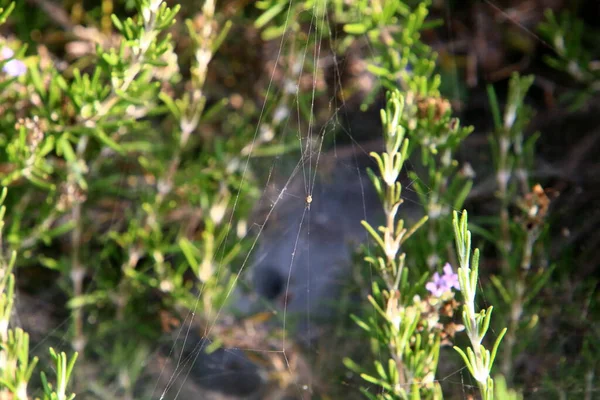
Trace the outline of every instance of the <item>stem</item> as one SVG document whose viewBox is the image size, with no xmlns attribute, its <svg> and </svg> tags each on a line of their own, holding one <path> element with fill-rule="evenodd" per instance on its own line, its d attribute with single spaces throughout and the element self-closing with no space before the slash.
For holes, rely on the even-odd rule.
<svg viewBox="0 0 600 400">
<path fill-rule="evenodd" d="M 123 278 L 119 284 L 118 287 L 116 303 L 117 307 L 116 312 L 116 321 L 124 321 L 125 312 L 125 308 L 127 304 L 128 290 L 130 287 L 127 283 L 129 282 L 126 278 L 130 271 L 134 269 L 137 265 L 139 260 L 143 255 L 141 251 L 138 247 L 129 249 L 129 254 L 127 262 L 123 264 L 121 268 L 122 270 Z"/>
<path fill-rule="evenodd" d="M 82 125 L 93 128 L 99 120 L 105 116 L 120 99 L 116 92 L 126 92 L 142 69 L 146 53 L 157 34 L 155 29 L 156 23 L 156 14 L 152 12 L 149 21 L 145 23 L 143 36 L 139 39 L 139 47 L 132 48 L 133 56 L 130 65 L 126 71 L 124 79 L 118 89 L 113 87 L 108 97 L 101 103 L 93 117 L 89 119 L 78 117 L 77 122 Z M 80 252 L 82 229 L 82 202 L 76 202 L 71 213 L 71 217 L 75 224 L 71 235 L 73 247 L 71 261 L 71 276 L 74 298 L 83 295 L 83 280 L 87 272 L 85 267 L 81 265 Z M 74 326 L 74 334 L 73 347 L 83 358 L 86 341 L 83 330 L 83 316 L 81 307 L 77 307 L 73 310 Z M 84 157 L 90 139 L 89 135 L 82 135 L 77 147 L 77 162 L 85 162 Z M 118 310 L 122 311 L 126 300 L 119 293 Z M 72 177 L 71 182 L 75 184 Z M 121 313 L 118 311 L 117 316 Z"/>
<path fill-rule="evenodd" d="M 71 277 L 73 289 L 73 297 L 78 299 L 83 293 L 83 280 L 86 274 L 86 268 L 81 265 L 80 256 L 80 249 L 82 232 L 81 219 L 81 203 L 76 203 L 72 209 L 71 218 L 76 223 L 71 235 L 72 242 L 71 269 Z M 85 349 L 86 341 L 83 330 L 83 318 L 81 306 L 73 308 L 74 330 L 74 338 L 72 343 L 73 349 L 83 356 L 83 350 Z"/>
<path fill-rule="evenodd" d="M 135 53 L 130 66 L 127 70 L 123 81 L 118 90 L 113 87 L 111 94 L 101 103 L 92 119 L 78 118 L 78 122 L 85 126 L 94 127 L 99 120 L 107 114 L 119 99 L 116 92 L 127 90 L 141 71 L 145 54 L 156 33 L 154 29 L 156 20 L 153 16 L 145 28 L 145 34 L 149 37 L 143 36 L 140 41 L 140 47 L 133 49 Z M 86 268 L 81 265 L 80 256 L 80 250 L 82 231 L 81 217 L 82 209 L 82 203 L 77 202 L 72 209 L 71 217 L 75 224 L 71 237 L 72 238 L 73 250 L 71 262 L 71 277 L 73 289 L 73 297 L 80 297 L 83 293 L 83 280 L 86 274 Z M 73 347 L 83 358 L 86 341 L 83 330 L 82 312 L 81 307 L 77 307 L 73 310 L 74 326 L 74 334 Z M 89 141 L 89 135 L 83 135 L 80 140 L 77 149 L 77 162 L 84 161 L 84 157 Z"/>
<path fill-rule="evenodd" d="M 82 266 L 80 258 L 80 249 L 82 238 L 82 208 L 83 202 L 76 201 L 71 212 L 71 217 L 74 222 L 74 227 L 71 234 L 72 243 L 71 268 L 71 277 L 73 289 L 73 297 L 76 298 L 83 295 L 83 281 L 87 272 L 85 266 Z M 84 356 L 84 351 L 86 344 L 86 339 L 83 330 L 83 315 L 81 307 L 76 307 L 73 309 L 74 329 L 74 337 L 72 345 L 75 351 Z M 78 162 L 83 162 L 85 151 L 89 142 L 89 136 L 85 135 L 80 140 L 78 144 L 76 154 Z M 68 184 L 77 185 L 72 172 L 69 176 L 69 180 Z"/>
<path fill-rule="evenodd" d="M 526 166 L 524 162 L 523 147 L 523 132 L 518 132 L 515 137 L 514 144 L 514 150 L 516 157 L 517 169 L 516 167 L 515 174 L 519 181 L 521 190 L 523 194 L 527 193 L 530 189 L 529 184 L 529 175 Z"/>
<path fill-rule="evenodd" d="M 434 271 L 437 265 L 439 260 L 439 256 L 434 248 L 437 244 L 438 240 L 438 229 L 437 221 L 440 215 L 439 212 L 438 193 L 434 191 L 431 195 L 428 203 L 426 212 L 429 217 L 428 232 L 428 239 L 430 248 L 430 252 L 427 258 L 427 263 L 430 271 Z"/>
<path fill-rule="evenodd" d="M 510 145 L 509 133 L 508 129 L 504 129 L 500 132 L 498 166 L 496 177 L 498 186 L 498 192 L 501 204 L 500 209 L 500 226 L 501 232 L 500 243 L 500 247 L 503 253 L 502 262 L 504 273 L 507 274 L 510 270 L 509 255 L 512 247 L 510 233 L 508 205 L 508 183 L 510 179 L 511 172 L 508 166 L 508 152 Z"/>
<path fill-rule="evenodd" d="M 530 270 L 532 262 L 533 248 L 537 238 L 537 232 L 531 230 L 527 232 L 527 236 L 525 241 L 521 263 L 521 271 L 525 273 Z"/>
<path fill-rule="evenodd" d="M 518 327 L 523 313 L 525 287 L 522 279 L 519 279 L 515 286 L 515 296 L 512 300 L 509 327 L 505 339 L 504 354 L 501 368 L 506 380 L 509 385 L 512 381 L 512 369 L 513 353 L 517 340 Z"/>
<path fill-rule="evenodd" d="M 585 377 L 585 395 L 584 400 L 591 400 L 592 398 L 592 393 L 594 393 L 595 392 L 594 387 L 594 371 L 595 370 L 591 369 L 586 372 Z"/>
<path fill-rule="evenodd" d="M 525 281 L 526 275 L 531 267 L 533 249 L 537 236 L 537 232 L 533 230 L 528 231 L 523 250 L 521 262 L 521 268 L 518 279 L 515 285 L 515 296 L 512 301 L 510 317 L 510 327 L 506 336 L 506 345 L 504 348 L 504 353 L 502 365 L 502 371 L 508 383 L 512 383 L 512 359 L 514 348 L 516 342 L 519 324 L 523 313 L 525 294 Z"/>
<path fill-rule="evenodd" d="M 397 283 L 402 275 L 404 265 L 403 256 L 400 252 L 399 241 L 405 230 L 398 225 L 397 217 L 400 195 L 396 190 L 395 182 L 383 179 L 386 191 L 383 204 L 383 208 L 386 220 L 386 225 L 383 233 L 384 251 L 386 255 L 386 267 L 381 273 L 387 287 L 389 294 L 388 302 L 395 301 L 393 307 L 395 312 L 399 312 L 398 308 L 406 308 L 405 304 L 400 304 L 400 292 L 397 287 Z M 394 393 L 404 398 L 408 398 L 407 391 L 411 391 L 407 384 L 413 381 L 414 375 L 403 361 L 404 344 L 397 342 L 397 338 L 388 341 L 387 346 L 390 354 L 396 365 L 398 373 L 398 381 Z M 389 151 L 382 154 L 384 160 L 386 155 L 392 160 L 401 157 L 400 152 L 393 147 L 396 136 L 386 136 L 386 147 Z M 390 164 L 384 167 L 392 169 L 387 171 L 389 176 L 398 176 L 400 171 Z M 381 174 L 385 175 L 386 171 L 382 169 Z M 396 135 L 401 134 L 397 131 Z"/>
</svg>

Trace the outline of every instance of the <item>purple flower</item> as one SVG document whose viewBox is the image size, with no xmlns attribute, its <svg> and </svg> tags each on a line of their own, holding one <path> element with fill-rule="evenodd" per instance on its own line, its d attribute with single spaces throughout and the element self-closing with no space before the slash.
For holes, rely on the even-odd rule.
<svg viewBox="0 0 600 400">
<path fill-rule="evenodd" d="M 459 290 L 460 288 L 457 274 L 453 272 L 451 265 L 448 263 L 446 263 L 443 269 L 445 274 L 434 273 L 432 280 L 426 284 L 426 289 L 431 292 L 432 295 L 439 297 L 447 291 L 451 290 L 453 288 Z"/>
<path fill-rule="evenodd" d="M 457 290 L 460 290 L 459 280 L 458 279 L 458 274 L 454 272 L 450 264 L 446 263 L 444 267 L 443 266 L 444 275 L 443 275 L 449 288 L 453 288 Z"/>
<path fill-rule="evenodd" d="M 22 75 L 26 73 L 27 68 L 25 64 L 20 60 L 15 59 L 11 59 L 14 56 L 14 52 L 8 47 L 3 47 L 0 51 L 0 55 L 2 60 L 10 59 L 8 62 L 5 63 L 2 69 L 6 74 L 13 77 L 17 77 Z"/>
</svg>

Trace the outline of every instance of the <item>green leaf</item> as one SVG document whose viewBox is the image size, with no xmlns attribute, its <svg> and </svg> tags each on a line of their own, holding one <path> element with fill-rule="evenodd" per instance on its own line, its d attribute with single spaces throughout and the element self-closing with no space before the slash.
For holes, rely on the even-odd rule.
<svg viewBox="0 0 600 400">
<path fill-rule="evenodd" d="M 360 327 L 367 332 L 371 332 L 371 327 L 363 321 L 357 316 L 353 314 L 350 315 L 350 316 L 353 321 Z"/>
<path fill-rule="evenodd" d="M 26 70 L 28 70 L 31 81 L 38 94 L 43 98 L 41 99 L 46 99 L 46 90 L 43 83 L 38 66 L 34 65 L 32 65 Z"/>
<path fill-rule="evenodd" d="M 411 227 L 404 235 L 401 241 L 401 245 L 403 243 L 409 238 L 423 225 L 427 222 L 429 217 L 427 216 L 423 216 L 420 220 Z"/>
<path fill-rule="evenodd" d="M 221 29 L 221 30 L 218 35 L 212 44 L 211 52 L 214 53 L 212 54 L 216 53 L 227 36 L 232 26 L 232 22 L 231 20 L 227 20 Z"/>
<path fill-rule="evenodd" d="M 463 186 L 459 193 L 456 195 L 455 200 L 453 206 L 454 209 L 461 209 L 471 190 L 473 185 L 473 181 L 470 179 L 468 179 Z"/>
<path fill-rule="evenodd" d="M 178 242 L 179 246 L 190 266 L 192 270 L 197 271 L 199 266 L 198 260 L 201 256 L 200 252 L 187 238 L 183 237 Z"/>
<path fill-rule="evenodd" d="M 55 228 L 51 229 L 47 231 L 42 234 L 42 240 L 50 239 L 63 235 L 68 232 L 72 230 L 75 226 L 75 221 L 73 220 L 69 220 L 69 221 Z"/>
<path fill-rule="evenodd" d="M 507 328 L 504 328 L 500 333 L 498 337 L 495 342 L 491 355 L 490 362 L 490 371 L 496 356 L 497 352 L 497 351 L 502 340 L 507 331 Z"/>
<path fill-rule="evenodd" d="M 377 360 L 374 361 L 375 368 L 380 377 L 385 380 L 388 380 L 388 376 L 386 371 L 382 364 L 382 363 Z"/>
<path fill-rule="evenodd" d="M 387 384 L 379 379 L 371 376 L 365 373 L 363 373 L 360 375 L 362 379 L 366 381 L 383 387 L 383 386 L 387 386 Z"/>
<path fill-rule="evenodd" d="M 118 65 L 120 60 L 119 59 L 117 54 L 113 53 L 102 53 L 101 57 L 106 63 L 113 67 Z"/>
<path fill-rule="evenodd" d="M 92 305 L 97 306 L 106 301 L 110 299 L 108 293 L 101 291 L 95 291 L 95 292 L 79 296 L 73 297 L 67 302 L 67 307 L 74 309 L 82 307 L 88 305 Z"/>
<path fill-rule="evenodd" d="M 147 100 L 143 98 L 139 97 L 135 97 L 129 93 L 125 91 L 119 90 L 121 89 L 116 89 L 115 92 L 119 98 L 121 98 L 126 101 L 133 104 L 142 106 L 147 104 Z M 148 86 L 144 88 L 147 89 L 152 89 L 150 88 L 152 87 Z"/>
<path fill-rule="evenodd" d="M 218 101 L 211 107 L 207 110 L 206 110 L 202 116 L 202 119 L 203 123 L 212 122 L 229 103 L 229 99 L 227 98 L 223 98 Z"/>
<path fill-rule="evenodd" d="M 281 25 L 283 26 L 271 26 L 264 29 L 261 35 L 261 38 L 265 41 L 269 41 L 280 37 L 284 34 L 286 30 L 286 25 Z"/>
<path fill-rule="evenodd" d="M 498 130 L 502 128 L 501 116 L 500 109 L 497 98 L 494 88 L 490 83 L 487 86 L 488 97 L 492 113 L 495 129 Z"/>
<path fill-rule="evenodd" d="M 0 8 L 0 24 L 4 24 L 14 9 L 16 3 L 14 2 L 10 2 L 6 8 Z"/>
<path fill-rule="evenodd" d="M 540 277 L 539 275 L 533 284 L 528 291 L 523 304 L 528 304 L 532 299 L 536 297 L 536 296 L 545 285 L 551 276 L 553 272 L 556 267 L 556 264 L 552 264 L 550 267 L 543 271 Z"/>
<path fill-rule="evenodd" d="M 381 249 L 385 249 L 385 245 L 382 238 L 381 237 L 366 220 L 362 220 L 361 223 L 366 230 L 370 233 L 373 238 L 379 245 Z"/>
<path fill-rule="evenodd" d="M 111 16 L 110 17 L 113 24 L 118 31 L 122 33 L 124 28 L 122 23 L 119 19 L 115 14 L 111 14 Z"/>
<path fill-rule="evenodd" d="M 349 358 L 348 357 L 344 357 L 342 361 L 345 367 L 354 372 L 358 374 L 364 373 L 363 372 L 363 368 L 358 364 Z"/>
<path fill-rule="evenodd" d="M 76 163 L 77 159 L 76 155 L 71 145 L 71 144 L 67 138 L 68 136 L 65 134 L 58 139 L 57 145 L 58 155 L 62 155 L 69 163 Z"/>
<path fill-rule="evenodd" d="M 259 29 L 261 29 L 281 12 L 288 3 L 285 1 L 274 5 L 269 8 L 261 15 L 255 20 L 254 26 Z"/>
<path fill-rule="evenodd" d="M 121 145 L 120 145 L 107 135 L 106 134 L 102 129 L 98 128 L 95 131 L 96 137 L 104 144 L 113 150 L 122 155 L 126 153 L 125 152 Z"/>
<path fill-rule="evenodd" d="M 345 24 L 343 28 L 345 32 L 350 34 L 359 35 L 363 34 L 367 32 L 369 28 L 369 26 L 363 23 L 351 23 L 349 24 Z"/>
<path fill-rule="evenodd" d="M 42 189 L 47 190 L 54 191 L 55 189 L 55 185 L 50 182 L 47 182 L 31 173 L 26 176 L 26 177 L 30 182 Z"/>
<path fill-rule="evenodd" d="M 389 77 L 391 74 L 389 70 L 387 68 L 379 66 L 372 64 L 368 64 L 367 66 L 367 70 L 377 76 L 382 77 Z"/>
<path fill-rule="evenodd" d="M 62 266 L 60 262 L 50 257 L 38 256 L 38 261 L 46 268 L 58 271 L 62 271 Z"/>
<path fill-rule="evenodd" d="M 491 274 L 490 279 L 492 283 L 498 292 L 501 296 L 505 304 L 509 305 L 512 303 L 510 294 L 509 293 L 504 286 L 501 281 L 497 276 Z"/>
</svg>

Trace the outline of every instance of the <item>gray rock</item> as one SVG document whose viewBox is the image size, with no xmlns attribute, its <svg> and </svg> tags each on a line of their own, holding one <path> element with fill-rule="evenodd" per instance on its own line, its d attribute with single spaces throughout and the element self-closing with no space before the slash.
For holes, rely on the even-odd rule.
<svg viewBox="0 0 600 400">
<path fill-rule="evenodd" d="M 196 399 L 209 400 L 260 400 L 265 382 L 260 369 L 250 361 L 246 357 L 242 351 L 235 349 L 219 349 L 209 354 L 205 350 L 208 344 L 205 339 L 197 338 L 188 338 L 182 351 L 179 349 L 171 353 L 171 356 L 155 358 L 148 367 L 146 373 L 155 378 L 155 386 L 152 394 L 146 394 L 143 398 L 192 400 Z M 174 349 L 180 346 L 176 345 Z"/>
<path fill-rule="evenodd" d="M 311 339 L 311 328 L 333 313 L 341 285 L 349 274 L 352 253 L 359 245 L 367 240 L 367 233 L 361 223 L 363 219 L 375 224 L 381 221 L 380 202 L 366 173 L 366 166 L 374 167 L 371 159 L 361 150 L 356 147 L 356 153 L 344 157 L 331 153 L 322 155 L 319 171 L 308 179 L 300 168 L 289 184 L 274 185 L 266 194 L 267 199 L 276 199 L 268 204 L 266 225 L 260 236 L 254 264 L 250 267 L 251 281 L 257 293 L 272 303 L 273 308 L 286 318 L 286 329 L 295 327 L 299 337 Z M 309 204 L 306 200 L 308 193 L 312 198 Z"/>
</svg>

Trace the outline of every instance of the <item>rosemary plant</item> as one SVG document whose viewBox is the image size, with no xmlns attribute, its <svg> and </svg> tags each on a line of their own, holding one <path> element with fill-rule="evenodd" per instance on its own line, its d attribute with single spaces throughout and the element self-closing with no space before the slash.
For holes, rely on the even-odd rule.
<svg viewBox="0 0 600 400">
<path fill-rule="evenodd" d="M 432 280 L 426 284 L 430 272 L 409 271 L 406 265 L 405 254 L 401 251 L 407 239 L 411 236 L 428 220 L 429 216 L 424 216 L 410 229 L 404 228 L 404 222 L 399 216 L 399 209 L 402 202 L 402 185 L 398 180 L 408 153 L 409 144 L 403 122 L 405 109 L 404 97 L 397 90 L 388 93 L 386 110 L 381 111 L 386 151 L 381 154 L 371 153 L 378 166 L 377 174 L 369 170 L 369 175 L 382 202 L 386 224 L 376 229 L 363 220 L 363 224 L 377 245 L 376 254 L 365 259 L 380 276 L 383 287 L 375 279 L 369 301 L 376 311 L 376 316 L 365 320 L 354 316 L 355 321 L 366 331 L 375 343 L 373 349 L 387 349 L 384 354 L 390 354 L 387 363 L 375 360 L 375 374 L 369 373 L 350 360 L 345 358 L 345 366 L 360 373 L 363 379 L 380 387 L 380 395 L 374 395 L 364 388 L 363 393 L 372 399 L 442 398 L 441 387 L 435 379 L 441 344 L 448 344 L 454 333 L 463 328 L 445 319 L 453 314 L 453 309 L 457 306 L 452 289 L 459 289 L 458 278 L 449 263 L 445 265 L 443 276 L 435 273 Z M 430 294 L 422 298 L 420 294 L 426 288 Z"/>
<path fill-rule="evenodd" d="M 51 289 L 62 291 L 69 300 L 63 305 L 71 312 L 69 337 L 82 362 L 100 358 L 105 376 L 85 376 L 91 369 L 75 369 L 75 382 L 86 385 L 76 390 L 82 396 L 86 390 L 101 398 L 132 398 L 157 339 L 177 325 L 178 317 L 192 311 L 207 334 L 231 292 L 235 277 L 227 268 L 245 250 L 246 220 L 252 201 L 233 204 L 232 198 L 256 198 L 259 194 L 252 182 L 252 175 L 240 160 L 241 151 L 253 137 L 249 122 L 257 110 L 249 106 L 222 121 L 222 135 L 207 127 L 231 104 L 227 98 L 212 99 L 206 87 L 209 65 L 233 24 L 216 8 L 215 0 L 205 2 L 199 18 L 187 22 L 191 60 L 178 60 L 174 35 L 183 35 L 174 28 L 180 5 L 171 7 L 161 0 L 135 0 L 132 18 L 108 14 L 112 27 L 107 33 L 90 26 L 78 30 L 73 44 L 66 46 L 70 61 L 59 62 L 43 45 L 29 50 L 17 37 L 0 38 L 1 133 L 0 144 L 3 173 L 0 182 L 11 189 L 5 203 L 13 210 L 7 220 L 6 246 L 29 255 L 17 261 L 17 267 L 42 266 L 59 275 Z M 84 48 L 88 53 L 68 52 Z"/>
<path fill-rule="evenodd" d="M 382 291 L 375 282 L 370 302 L 383 318 L 383 323 L 373 318 L 358 323 L 379 343 L 378 349 L 387 346 L 391 357 L 386 367 L 380 360 L 375 362 L 377 375 L 362 372 L 363 379 L 380 386 L 382 391 L 378 397 L 363 391 L 369 398 L 442 398 L 441 389 L 435 378 L 441 343 L 448 344 L 454 332 L 463 328 L 443 322 L 445 309 L 452 313 L 455 306 L 453 288 L 458 289 L 458 280 L 449 263 L 445 263 L 443 276 L 436 272 L 431 281 L 425 284 L 428 277 L 447 260 L 454 263 L 457 258 L 452 248 L 452 228 L 445 221 L 451 209 L 461 207 L 472 186 L 470 176 L 458 174 L 458 163 L 454 158 L 459 145 L 472 131 L 472 127 L 461 127 L 457 119 L 453 118 L 450 103 L 439 94 L 440 77 L 434 74 L 436 56 L 429 47 L 419 41 L 419 32 L 426 24 L 428 2 L 422 2 L 412 11 L 400 2 L 387 2 L 384 7 L 376 8 L 359 24 L 346 25 L 346 32 L 361 34 L 367 33 L 370 38 L 385 37 L 385 41 L 369 67 L 386 88 L 399 84 L 405 95 L 395 90 L 388 94 L 387 110 L 382 113 L 386 151 L 382 155 L 373 154 L 379 168 L 378 175 L 371 173 L 371 178 L 383 204 L 387 224 L 377 230 L 363 223 L 385 256 L 366 258 L 381 275 L 385 286 Z M 398 208 L 401 203 L 401 185 L 398 181 L 404 161 L 413 148 L 419 150 L 421 161 L 427 173 L 425 180 L 415 171 L 409 172 L 426 215 L 407 232 L 398 216 Z M 411 254 L 411 268 L 406 268 L 405 255 L 400 250 L 400 245 L 416 231 L 415 245 L 403 245 Z M 398 17 L 407 22 L 402 30 L 387 29 Z M 426 233 L 420 236 L 416 229 L 428 220 Z M 430 293 L 422 299 L 420 295 L 426 288 Z M 346 361 L 347 365 L 359 371 L 356 365 Z M 405 132 L 411 139 L 412 147 L 404 136 Z"/>
<path fill-rule="evenodd" d="M 456 249 L 459 261 L 458 278 L 464 302 L 462 316 L 465 329 L 471 345 L 466 352 L 456 345 L 455 350 L 461 355 L 468 369 L 477 382 L 483 399 L 488 400 L 494 400 L 494 380 L 490 375 L 499 345 L 507 330 L 505 327 L 499 334 L 491 351 L 485 348 L 482 342 L 489 328 L 493 306 L 476 313 L 475 297 L 477 289 L 479 273 L 479 250 L 475 249 L 471 260 L 471 233 L 468 229 L 466 211 L 463 211 L 460 220 L 456 211 L 453 211 L 453 224 L 455 235 Z"/>
<path fill-rule="evenodd" d="M 7 194 L 7 189 L 3 188 L 0 192 L 0 397 L 21 400 L 27 400 L 31 398 L 28 391 L 29 384 L 35 368 L 39 361 L 37 357 L 30 358 L 29 349 L 29 335 L 20 328 L 13 328 L 11 321 L 13 311 L 15 292 L 15 278 L 13 271 L 17 257 L 17 252 L 13 250 L 9 256 L 3 253 L 3 240 L 4 217 L 6 213 L 6 208 L 4 204 Z M 59 354 L 51 347 L 50 354 L 55 364 L 56 376 L 56 384 L 54 385 L 48 380 L 45 373 L 41 373 L 42 388 L 44 395 L 42 400 L 72 400 L 76 395 L 67 393 L 67 387 L 78 355 L 77 351 L 70 359 L 63 351 Z"/>
<path fill-rule="evenodd" d="M 403 243 L 422 225 L 428 220 L 426 216 L 409 229 L 405 228 L 403 220 L 398 215 L 399 208 L 402 203 L 402 187 L 398 179 L 407 155 L 409 142 L 405 137 L 405 129 L 399 123 L 405 101 L 397 90 L 388 94 L 386 110 L 382 110 L 381 115 L 383 125 L 386 151 L 381 154 L 371 153 L 378 166 L 378 174 L 370 171 L 369 175 L 382 202 L 385 216 L 385 225 L 376 229 L 364 220 L 362 223 L 377 244 L 379 255 L 369 256 L 365 259 L 381 276 L 383 283 L 382 289 L 377 281 L 373 282 L 372 295 L 368 298 L 378 315 L 365 321 L 353 316 L 356 321 L 389 355 L 389 359 L 375 362 L 376 375 L 370 375 L 349 360 L 345 360 L 346 366 L 361 373 L 362 378 L 381 387 L 381 394 L 377 397 L 366 390 L 362 391 L 368 398 L 396 399 L 419 398 L 421 392 L 427 398 L 433 395 L 441 396 L 441 390 L 434 380 L 439 354 L 440 338 L 431 332 L 435 327 L 426 325 L 424 330 L 417 330 L 417 326 L 421 321 L 423 304 L 412 297 L 416 294 L 408 281 L 408 272 L 405 268 L 405 254 L 400 250 Z"/>
<path fill-rule="evenodd" d="M 546 219 L 550 202 L 550 198 L 539 184 L 532 187 L 530 183 L 534 160 L 534 146 L 539 135 L 535 134 L 526 139 L 524 131 L 531 116 L 531 110 L 524 102 L 526 94 L 533 82 L 533 76 L 524 77 L 514 74 L 510 80 L 507 103 L 502 117 L 494 89 L 488 86 L 488 91 L 496 130 L 491 139 L 491 146 L 495 162 L 499 206 L 499 232 L 494 241 L 499 251 L 502 262 L 502 270 L 501 277 L 491 275 L 491 281 L 499 294 L 494 300 L 497 305 L 504 304 L 501 310 L 505 309 L 504 318 L 509 327 L 502 360 L 502 371 L 507 381 L 511 383 L 514 370 L 513 360 L 514 354 L 524 349 L 525 333 L 533 334 L 537 319 L 537 305 L 535 299 L 550 277 L 554 267 L 549 267 L 543 262 L 545 251 L 539 237 L 546 228 Z M 522 345 L 516 348 L 518 341 Z M 518 210 L 511 213 L 510 209 Z"/>
<path fill-rule="evenodd" d="M 3 234 L 5 226 L 7 188 L 3 187 L 0 191 L 0 397 L 21 400 L 29 400 L 28 385 L 38 361 L 37 356 L 30 359 L 29 350 L 29 335 L 20 328 L 12 328 L 11 318 L 13 314 L 15 291 L 15 278 L 13 271 L 17 258 L 17 252 L 13 250 L 6 254 Z M 42 380 L 43 400 L 72 400 L 76 394 L 67 394 L 67 387 L 78 353 L 74 354 L 70 361 L 64 352 L 58 354 L 50 347 L 50 354 L 55 362 L 56 370 L 56 383 L 55 387 L 50 383 L 43 371 L 41 376 Z M 15 53 L 7 47 L 3 47 L 1 65 L 4 73 L 11 77 L 8 82 L 14 81 L 24 73 L 25 66 L 19 59 L 23 52 Z M 0 24 L 4 23 L 14 9 L 16 3 L 10 2 L 6 8 L 0 8 Z"/>
<path fill-rule="evenodd" d="M 471 175 L 459 172 L 459 164 L 455 157 L 458 148 L 465 138 L 473 131 L 473 127 L 461 127 L 458 119 L 452 117 L 451 103 L 440 94 L 441 77 L 435 73 L 437 54 L 420 40 L 422 30 L 435 24 L 435 21 L 426 21 L 430 1 L 422 1 L 414 8 L 401 1 L 387 1 L 376 7 L 368 8 L 366 3 L 355 6 L 354 12 L 361 17 L 361 22 L 345 24 L 344 28 L 349 34 L 369 37 L 370 46 L 376 49 L 369 61 L 367 69 L 378 79 L 371 94 L 365 101 L 365 106 L 382 87 L 388 90 L 399 87 L 406 92 L 404 100 L 405 107 L 398 123 L 407 128 L 407 134 L 411 140 L 410 155 L 416 149 L 420 156 L 423 171 L 409 171 L 409 175 L 424 211 L 429 218 L 428 226 L 417 234 L 423 237 L 418 240 L 419 251 L 413 252 L 415 264 L 427 263 L 431 272 L 440 268 L 446 260 L 453 262 L 455 258 L 451 244 L 452 231 L 446 222 L 452 209 L 460 209 L 472 186 Z M 402 29 L 395 29 L 398 20 L 402 21 Z"/>
<path fill-rule="evenodd" d="M 539 25 L 538 29 L 542 37 L 548 40 L 556 54 L 546 56 L 546 63 L 558 71 L 566 73 L 576 81 L 582 88 L 578 90 L 573 90 L 566 94 L 562 101 L 570 103 L 570 108 L 574 109 L 581 106 L 592 96 L 600 91 L 600 70 L 597 65 L 597 60 L 594 60 L 594 53 L 600 44 L 597 40 L 598 32 L 590 32 L 593 28 L 585 27 L 584 22 L 565 10 L 558 16 L 551 10 L 546 10 L 545 14 L 546 20 Z"/>
</svg>

